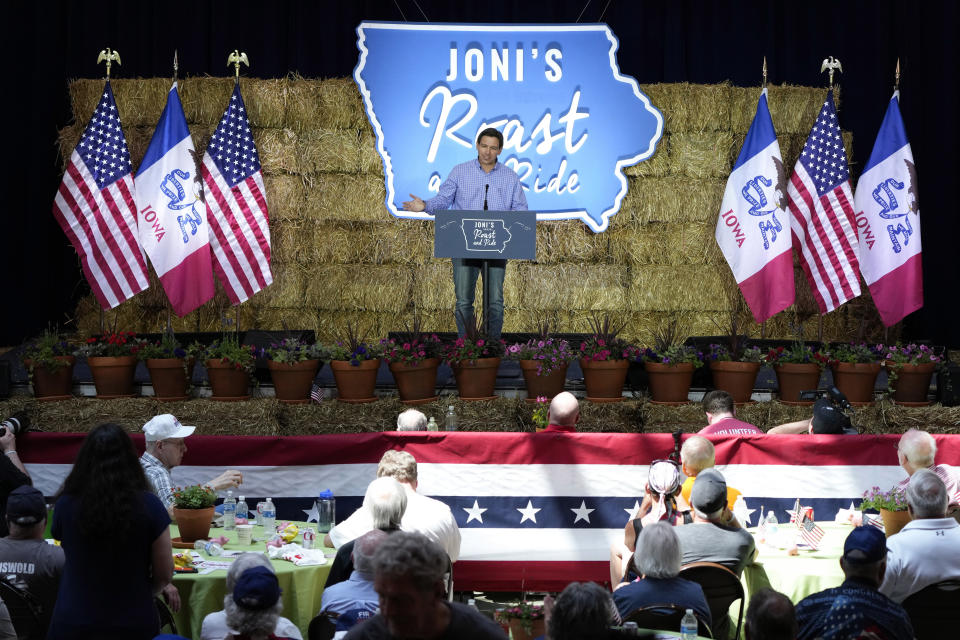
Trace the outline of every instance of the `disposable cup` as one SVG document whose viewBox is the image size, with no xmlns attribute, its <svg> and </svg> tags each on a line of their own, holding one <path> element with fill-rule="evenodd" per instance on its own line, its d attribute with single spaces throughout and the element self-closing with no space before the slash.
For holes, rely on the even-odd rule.
<svg viewBox="0 0 960 640">
<path fill-rule="evenodd" d="M 236 528 L 238 539 L 238 543 L 241 545 L 251 545 L 252 543 L 253 525 L 249 524 L 237 524 Z"/>
</svg>

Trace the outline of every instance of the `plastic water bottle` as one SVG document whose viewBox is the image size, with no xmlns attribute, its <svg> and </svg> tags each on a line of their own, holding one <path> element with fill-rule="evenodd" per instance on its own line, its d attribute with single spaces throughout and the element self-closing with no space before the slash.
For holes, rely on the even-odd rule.
<svg viewBox="0 0 960 640">
<path fill-rule="evenodd" d="M 318 523 L 317 530 L 321 533 L 328 533 L 335 523 L 335 503 L 334 494 L 328 489 L 323 491 L 318 495 L 316 503 L 318 518 Z"/>
<path fill-rule="evenodd" d="M 236 522 L 235 522 L 237 507 L 237 502 L 233 495 L 232 490 L 228 490 L 227 495 L 223 503 L 223 526 L 225 530 L 234 530 Z"/>
<path fill-rule="evenodd" d="M 427 428 L 428 431 L 438 431 L 438 425 L 434 417 L 431 416 L 428 421 Z"/>
<path fill-rule="evenodd" d="M 196 540 L 193 548 L 197 551 L 203 551 L 209 556 L 221 556 L 223 552 L 223 547 L 218 543 L 207 540 Z"/>
<path fill-rule="evenodd" d="M 686 609 L 686 612 L 681 621 L 680 634 L 681 640 L 697 640 L 698 623 L 692 609 Z"/>
<path fill-rule="evenodd" d="M 629 621 L 622 624 L 621 629 L 624 634 L 630 636 L 639 636 L 639 628 L 638 623 Z"/>
<path fill-rule="evenodd" d="M 470 598 L 469 600 L 468 598 L 467 606 L 475 611 L 479 612 L 479 608 L 477 607 L 476 600 L 472 598 Z"/>
<path fill-rule="evenodd" d="M 268 497 L 261 516 L 262 518 L 262 525 L 266 534 L 268 535 L 274 533 L 276 529 L 276 510 L 271 498 Z"/>
<path fill-rule="evenodd" d="M 449 405 L 444 419 L 445 425 L 445 430 L 450 431 L 455 431 L 458 429 L 457 418 L 454 407 L 453 405 Z"/>
<path fill-rule="evenodd" d="M 249 509 L 248 505 L 245 500 L 245 496 L 241 495 L 239 498 L 239 501 L 236 506 L 235 518 L 249 519 Z"/>
<path fill-rule="evenodd" d="M 779 522 L 773 510 L 769 510 L 765 519 L 766 531 L 766 537 L 768 541 L 773 540 L 777 535 Z"/>
</svg>

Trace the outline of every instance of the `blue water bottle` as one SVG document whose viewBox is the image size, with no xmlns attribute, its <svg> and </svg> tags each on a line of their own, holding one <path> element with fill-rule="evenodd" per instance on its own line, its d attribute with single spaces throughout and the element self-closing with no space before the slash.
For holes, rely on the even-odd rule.
<svg viewBox="0 0 960 640">
<path fill-rule="evenodd" d="M 328 533 L 335 523 L 335 503 L 334 494 L 328 489 L 323 491 L 317 496 L 316 507 L 318 515 L 318 526 L 317 528 L 319 533 Z"/>
</svg>

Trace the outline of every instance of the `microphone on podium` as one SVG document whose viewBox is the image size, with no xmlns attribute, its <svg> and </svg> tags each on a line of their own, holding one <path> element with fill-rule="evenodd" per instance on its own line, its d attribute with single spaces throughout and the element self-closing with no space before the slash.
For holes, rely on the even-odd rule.
<svg viewBox="0 0 960 640">
<path fill-rule="evenodd" d="M 487 194 L 489 189 L 489 184 L 486 184 L 485 187 L 483 210 L 488 210 Z"/>
</svg>

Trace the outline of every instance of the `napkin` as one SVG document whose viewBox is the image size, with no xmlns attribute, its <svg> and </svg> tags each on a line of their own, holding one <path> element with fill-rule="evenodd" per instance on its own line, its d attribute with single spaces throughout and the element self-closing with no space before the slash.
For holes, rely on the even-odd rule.
<svg viewBox="0 0 960 640">
<path fill-rule="evenodd" d="M 267 554 L 271 559 L 276 559 L 280 558 L 291 562 L 298 566 L 317 565 L 322 565 L 327 562 L 322 549 L 305 549 L 299 544 L 293 543 L 284 545 L 281 547 L 268 547 Z"/>
</svg>

